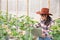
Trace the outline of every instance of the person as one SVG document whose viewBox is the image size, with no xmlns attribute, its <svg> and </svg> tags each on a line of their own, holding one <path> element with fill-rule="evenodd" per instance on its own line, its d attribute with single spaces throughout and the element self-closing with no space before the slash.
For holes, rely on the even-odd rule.
<svg viewBox="0 0 60 40">
<path fill-rule="evenodd" d="M 38 38 L 40 39 L 37 40 L 53 40 L 50 38 L 52 38 L 49 34 L 50 31 L 52 31 L 48 28 L 52 27 L 50 26 L 54 24 L 54 22 L 51 17 L 52 15 L 53 14 L 49 13 L 49 9 L 47 8 L 42 8 L 41 11 L 35 12 L 41 16 L 41 20 L 38 24 L 34 25 L 38 28 L 41 27 L 42 29 L 42 36 Z"/>
</svg>

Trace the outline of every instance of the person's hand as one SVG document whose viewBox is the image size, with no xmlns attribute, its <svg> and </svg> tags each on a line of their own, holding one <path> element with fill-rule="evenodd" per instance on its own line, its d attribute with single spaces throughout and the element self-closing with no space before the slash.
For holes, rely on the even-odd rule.
<svg viewBox="0 0 60 40">
<path fill-rule="evenodd" d="M 35 36 L 33 36 L 33 40 L 36 40 L 38 38 Z"/>
<path fill-rule="evenodd" d="M 46 36 L 43 32 L 41 36 L 44 38 L 46 37 Z"/>
<path fill-rule="evenodd" d="M 42 33 L 41 37 L 44 37 L 42 38 L 46 37 L 45 33 L 43 33 L 44 32 L 46 32 L 46 30 L 42 30 Z"/>
</svg>

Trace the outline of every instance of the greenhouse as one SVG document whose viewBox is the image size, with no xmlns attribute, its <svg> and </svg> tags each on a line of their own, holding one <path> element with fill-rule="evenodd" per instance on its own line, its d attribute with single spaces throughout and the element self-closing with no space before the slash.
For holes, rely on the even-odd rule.
<svg viewBox="0 0 60 40">
<path fill-rule="evenodd" d="M 36 23 L 38 23 L 40 21 L 41 16 L 44 16 L 45 15 L 46 16 L 45 14 L 44 15 L 41 15 L 42 14 L 38 15 L 38 11 L 40 11 L 40 12 L 44 12 L 44 11 L 42 11 L 43 10 L 42 8 L 48 8 L 49 10 L 48 12 L 50 13 L 48 15 L 52 14 L 52 16 L 51 17 L 54 20 L 54 24 L 48 29 L 53 31 L 48 33 L 49 34 L 52 35 L 52 40 L 60 40 L 60 0 L 0 0 L 0 40 L 39 40 L 39 36 L 40 36 L 40 34 L 42 34 L 42 33 L 39 34 L 39 32 L 38 33 L 36 33 L 37 30 L 39 31 L 39 29 L 36 28 L 36 29 L 35 29 L 36 31 L 33 31 L 35 27 L 34 27 Z M 39 34 L 38 37 L 35 37 L 33 34 L 36 33 L 35 35 L 37 34 Z M 32 31 L 34 32 L 32 33 Z M 36 14 L 37 13 L 37 14 Z M 41 15 L 41 16 L 40 15 Z M 39 25 L 39 24 L 38 24 Z M 40 30 L 41 31 L 41 30 Z M 44 39 L 45 40 L 45 39 Z"/>
</svg>

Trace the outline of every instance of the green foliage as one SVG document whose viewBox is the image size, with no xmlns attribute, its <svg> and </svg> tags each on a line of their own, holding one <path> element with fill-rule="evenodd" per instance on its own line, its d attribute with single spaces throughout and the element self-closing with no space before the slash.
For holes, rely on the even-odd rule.
<svg viewBox="0 0 60 40">
<path fill-rule="evenodd" d="M 32 40 L 31 29 L 32 31 L 33 26 L 37 21 L 34 20 L 28 16 L 24 16 L 24 15 L 17 18 L 13 15 L 15 17 L 11 17 L 13 16 L 9 14 L 7 17 L 6 12 L 2 12 L 1 10 L 0 15 L 0 27 L 1 25 L 0 30 L 0 35 L 1 33 L 0 38 L 0 39 L 8 35 L 10 36 L 10 35 L 14 37 L 18 38 L 18 40 Z M 3 27 L 2 29 L 2 25 L 6 25 L 7 25 L 6 29 L 5 26 L 3 26 Z M 23 31 L 25 31 L 25 34 L 23 34 Z M 10 31 L 11 33 L 8 32 Z M 8 16 L 8 20 L 7 18 Z M 9 31 L 7 31 L 8 29 Z M 18 29 L 19 29 L 19 30 L 18 31 Z M 1 35 L 2 35 L 2 36 L 1 37 Z"/>
<path fill-rule="evenodd" d="M 8 35 L 5 29 L 1 27 L 3 26 L 0 25 L 0 40 L 6 39 L 7 35 Z"/>
<path fill-rule="evenodd" d="M 23 40 L 32 40 L 32 36 L 31 31 L 33 27 L 33 25 L 38 21 L 35 21 L 28 16 L 20 16 L 22 17 L 18 17 L 20 18 L 20 23 L 19 21 L 18 25 L 22 31 L 23 30 L 27 32 L 26 33 L 23 37 L 22 36 Z"/>
<path fill-rule="evenodd" d="M 5 40 L 8 34 L 7 35 L 6 29 L 2 27 L 3 24 L 7 24 L 6 18 L 5 14 L 4 16 L 2 11 L 0 11 L 0 40 Z"/>
<path fill-rule="evenodd" d="M 54 40 L 60 40 L 60 19 L 56 19 L 55 22 L 55 26 L 54 24 L 51 28 L 52 32 L 51 34 L 53 35 Z"/>
</svg>

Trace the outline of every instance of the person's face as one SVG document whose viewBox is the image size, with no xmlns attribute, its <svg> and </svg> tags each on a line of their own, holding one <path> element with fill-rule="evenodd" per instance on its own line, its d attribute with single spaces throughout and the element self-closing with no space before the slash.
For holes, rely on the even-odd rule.
<svg viewBox="0 0 60 40">
<path fill-rule="evenodd" d="M 42 20 L 46 20 L 47 19 L 47 15 L 45 14 L 41 14 L 41 18 Z"/>
</svg>

